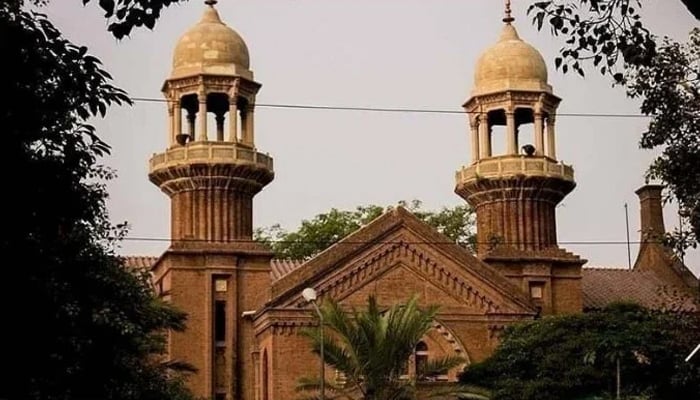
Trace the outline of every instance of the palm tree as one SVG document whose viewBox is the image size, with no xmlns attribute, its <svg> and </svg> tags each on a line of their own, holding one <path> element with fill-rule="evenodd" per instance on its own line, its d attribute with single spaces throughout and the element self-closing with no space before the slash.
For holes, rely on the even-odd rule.
<svg viewBox="0 0 700 400">
<path fill-rule="evenodd" d="M 409 379 L 405 378 L 406 367 L 415 347 L 431 327 L 438 309 L 436 305 L 422 309 L 418 307 L 416 295 L 403 304 L 393 306 L 385 311 L 381 310 L 374 296 L 369 296 L 367 310 L 353 310 L 346 312 L 335 300 L 326 301 L 320 308 L 324 323 L 324 334 L 317 328 L 304 331 L 305 335 L 310 338 L 315 352 L 319 352 L 322 341 L 325 350 L 324 359 L 326 364 L 334 368 L 345 377 L 346 384 L 341 386 L 325 381 L 326 399 L 371 400 L 407 400 L 415 398 L 416 378 L 433 376 L 464 363 L 464 358 L 453 356 L 430 360 L 422 365 L 417 377 Z M 301 379 L 297 389 L 306 392 L 318 392 L 320 379 Z M 460 398 L 487 399 L 486 396 L 459 390 Z M 306 399 L 317 399 L 316 394 Z"/>
</svg>

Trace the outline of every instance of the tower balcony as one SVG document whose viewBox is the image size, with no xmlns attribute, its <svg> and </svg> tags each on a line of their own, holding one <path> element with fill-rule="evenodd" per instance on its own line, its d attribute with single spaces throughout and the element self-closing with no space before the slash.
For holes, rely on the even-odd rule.
<svg viewBox="0 0 700 400">
<path fill-rule="evenodd" d="M 150 173 L 184 164 L 248 164 L 255 167 L 273 172 L 273 159 L 269 155 L 258 152 L 249 146 L 241 143 L 215 141 L 201 141 L 190 143 L 184 146 L 172 147 L 162 153 L 154 154 L 149 161 Z"/>
<path fill-rule="evenodd" d="M 237 240 L 252 240 L 252 219 L 253 197 L 274 179 L 273 160 L 270 156 L 258 152 L 251 146 L 243 143 L 219 141 L 195 141 L 182 146 L 171 147 L 162 153 L 154 154 L 149 161 L 149 179 L 171 198 L 171 236 L 174 242 L 184 240 L 193 245 L 207 246 L 226 245 Z"/>
<path fill-rule="evenodd" d="M 217 190 L 245 192 L 256 194 L 274 178 L 273 159 L 269 155 L 257 152 L 253 147 L 245 143 L 218 141 L 195 141 L 182 146 L 171 147 L 162 153 L 154 154 L 149 161 L 149 179 L 163 191 L 170 196 L 183 191 L 216 189 Z"/>
<path fill-rule="evenodd" d="M 524 251 L 537 252 L 557 247 L 555 208 L 575 186 L 573 168 L 546 156 L 529 155 L 506 155 L 482 159 L 456 172 L 456 183 L 455 192 L 463 198 L 475 209 L 477 216 L 477 253 L 482 256 L 492 251 L 496 243 Z"/>
<path fill-rule="evenodd" d="M 465 166 L 456 172 L 456 182 L 457 186 L 462 186 L 483 179 L 508 179 L 522 177 L 543 177 L 556 178 L 566 181 L 574 182 L 574 171 L 572 167 L 556 161 L 548 157 L 540 156 L 512 155 L 505 155 L 480 160 L 468 166 Z"/>
</svg>

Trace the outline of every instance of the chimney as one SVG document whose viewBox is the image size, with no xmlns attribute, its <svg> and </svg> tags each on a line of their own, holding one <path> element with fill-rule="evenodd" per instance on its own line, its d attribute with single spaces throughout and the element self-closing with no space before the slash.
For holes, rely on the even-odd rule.
<svg viewBox="0 0 700 400">
<path fill-rule="evenodd" d="M 653 185 L 649 184 L 641 187 L 635 192 L 638 196 L 640 201 L 641 227 L 641 241 L 652 240 L 657 239 L 666 233 L 664 225 L 662 202 L 662 191 L 664 187 L 661 185 Z"/>
</svg>

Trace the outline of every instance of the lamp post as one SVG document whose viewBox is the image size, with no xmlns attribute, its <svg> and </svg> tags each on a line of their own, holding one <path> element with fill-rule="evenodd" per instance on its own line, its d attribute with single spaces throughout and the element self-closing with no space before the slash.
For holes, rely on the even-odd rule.
<svg viewBox="0 0 700 400">
<path fill-rule="evenodd" d="M 312 304 L 319 318 L 320 338 L 320 380 L 321 378 L 320 387 L 320 400 L 325 400 L 325 369 L 324 346 L 324 338 L 323 317 L 321 312 L 316 302 L 317 298 L 317 292 L 312 288 L 307 288 L 302 291 L 302 295 L 304 299 Z"/>
<path fill-rule="evenodd" d="M 700 351 L 700 344 L 698 344 L 698 346 L 689 354 L 685 360 L 685 362 L 689 362 L 692 357 L 699 351 Z"/>
</svg>

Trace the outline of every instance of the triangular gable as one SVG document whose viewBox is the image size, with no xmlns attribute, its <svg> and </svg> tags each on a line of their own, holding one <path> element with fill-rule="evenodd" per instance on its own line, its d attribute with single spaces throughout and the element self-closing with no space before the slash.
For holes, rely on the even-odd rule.
<svg viewBox="0 0 700 400">
<path fill-rule="evenodd" d="M 486 313 L 499 313 L 534 314 L 536 309 L 524 292 L 493 268 L 476 258 L 467 250 L 457 245 L 402 207 L 398 207 L 384 214 L 273 283 L 271 300 L 267 306 L 271 308 L 297 307 L 301 300 L 300 293 L 306 287 L 315 287 L 321 295 L 329 294 L 334 298 L 344 298 L 359 290 L 393 269 L 400 267 L 428 280 L 436 287 L 465 304 L 479 305 Z"/>
</svg>

